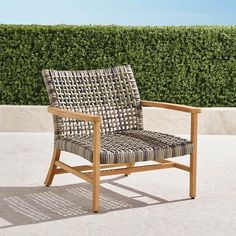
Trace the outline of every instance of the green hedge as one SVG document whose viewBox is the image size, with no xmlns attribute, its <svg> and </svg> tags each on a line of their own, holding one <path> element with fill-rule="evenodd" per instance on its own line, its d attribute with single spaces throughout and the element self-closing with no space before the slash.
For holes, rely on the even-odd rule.
<svg viewBox="0 0 236 236">
<path fill-rule="evenodd" d="M 142 99 L 171 102 L 205 107 L 218 106 L 236 106 L 236 27 L 211 26 L 171 27 L 136 27 L 114 26 L 67 26 L 63 25 L 51 26 L 40 26 L 0 25 L 0 104 L 48 104 L 48 100 L 41 74 L 42 68 L 49 68 L 71 70 L 92 69 L 108 67 L 125 64 L 131 64 L 140 90 Z"/>
</svg>

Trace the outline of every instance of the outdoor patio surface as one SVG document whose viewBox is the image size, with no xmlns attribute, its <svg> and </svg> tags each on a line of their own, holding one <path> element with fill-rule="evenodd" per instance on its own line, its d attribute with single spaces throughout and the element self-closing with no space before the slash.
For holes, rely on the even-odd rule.
<svg viewBox="0 0 236 236">
<path fill-rule="evenodd" d="M 196 200 L 189 200 L 188 189 L 189 182 L 188 173 L 177 169 L 169 169 L 131 174 L 127 177 L 120 175 L 102 178 L 101 214 L 94 214 L 90 211 L 91 203 L 91 186 L 80 179 L 70 174 L 56 175 L 52 187 L 44 187 L 43 183 L 50 163 L 53 144 L 53 133 L 0 133 L 0 222 L 0 236 L 35 236 L 39 235 L 64 236 L 81 236 L 85 235 L 98 236 L 149 236 L 154 235 L 167 236 L 231 236 L 236 235 L 236 136 L 199 136 L 198 181 L 198 194 Z M 89 163 L 78 156 L 62 152 L 62 160 L 74 165 Z M 183 163 L 188 163 L 189 156 L 174 159 Z"/>
</svg>

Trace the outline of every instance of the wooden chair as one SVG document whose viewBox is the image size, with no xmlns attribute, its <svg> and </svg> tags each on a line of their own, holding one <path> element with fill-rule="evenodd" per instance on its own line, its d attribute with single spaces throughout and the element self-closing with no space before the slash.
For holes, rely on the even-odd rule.
<svg viewBox="0 0 236 236">
<path fill-rule="evenodd" d="M 127 175 L 136 172 L 169 168 L 177 168 L 186 171 L 190 173 L 190 190 L 189 194 L 191 198 L 195 198 L 196 194 L 196 172 L 197 150 L 197 124 L 198 114 L 202 111 L 198 108 L 182 105 L 159 102 L 140 100 L 139 92 L 130 65 L 106 69 L 74 71 L 43 70 L 42 74 L 45 82 L 51 105 L 47 110 L 53 114 L 55 136 L 54 143 L 54 151 L 50 167 L 45 182 L 46 187 L 51 185 L 53 178 L 55 174 L 71 173 L 92 184 L 93 188 L 93 193 L 92 208 L 93 212 L 98 212 L 99 208 L 100 184 L 100 176 L 123 174 Z M 149 131 L 143 129 L 143 118 L 142 107 L 146 106 L 151 107 L 157 107 L 175 110 L 183 112 L 191 113 L 191 141 L 168 134 Z M 59 159 L 61 151 L 64 151 L 76 154 L 90 161 L 92 165 L 85 165 L 72 167 L 60 161 Z M 186 155 L 190 155 L 190 166 L 183 165 L 166 159 Z M 159 163 L 142 166 L 135 166 L 135 162 L 143 162 L 146 161 L 154 161 Z"/>
</svg>

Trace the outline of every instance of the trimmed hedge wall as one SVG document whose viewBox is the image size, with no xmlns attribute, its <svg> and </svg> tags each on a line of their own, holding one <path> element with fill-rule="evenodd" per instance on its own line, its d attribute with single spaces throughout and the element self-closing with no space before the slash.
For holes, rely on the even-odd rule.
<svg viewBox="0 0 236 236">
<path fill-rule="evenodd" d="M 102 68 L 126 64 L 131 64 L 138 84 L 142 99 L 162 101 L 206 107 L 217 106 L 236 106 L 236 27 L 211 26 L 171 27 L 136 27 L 114 26 L 67 26 L 63 25 L 51 26 L 42 26 L 32 25 L 28 26 L 12 25 L 0 25 L 0 104 L 49 104 L 41 74 L 42 68 L 51 68 L 64 70 L 77 70 Z"/>
</svg>

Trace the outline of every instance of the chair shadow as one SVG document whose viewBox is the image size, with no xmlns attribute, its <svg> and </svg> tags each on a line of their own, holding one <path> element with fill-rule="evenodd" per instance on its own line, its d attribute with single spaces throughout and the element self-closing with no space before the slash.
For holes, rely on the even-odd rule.
<svg viewBox="0 0 236 236">
<path fill-rule="evenodd" d="M 52 186 L 48 188 L 43 186 L 37 187 L 0 187 L 0 229 L 15 226 L 39 223 L 74 217 L 94 214 L 91 210 L 92 190 L 91 185 L 87 183 L 80 183 L 78 184 L 60 186 Z M 133 208 L 143 207 L 153 205 L 171 203 L 182 201 L 190 200 L 190 198 L 179 199 L 170 201 L 129 187 L 116 182 L 115 181 L 126 177 L 121 176 L 111 179 L 102 181 L 102 185 L 107 185 L 116 187 L 130 193 L 128 196 L 115 192 L 101 186 L 100 209 L 99 214 L 114 211 Z"/>
</svg>

